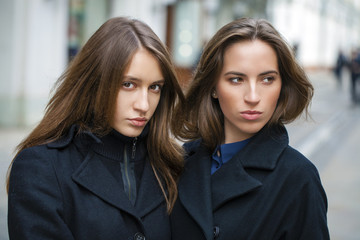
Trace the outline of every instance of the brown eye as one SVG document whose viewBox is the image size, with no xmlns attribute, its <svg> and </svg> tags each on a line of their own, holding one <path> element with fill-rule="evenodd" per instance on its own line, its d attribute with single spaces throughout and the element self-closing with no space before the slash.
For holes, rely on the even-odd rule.
<svg viewBox="0 0 360 240">
<path fill-rule="evenodd" d="M 271 83 L 276 79 L 274 77 L 268 76 L 270 77 L 265 77 L 263 80 L 264 83 Z"/>
<path fill-rule="evenodd" d="M 124 88 L 129 88 L 127 89 L 133 88 L 136 86 L 131 82 L 125 82 L 122 84 Z"/>
<path fill-rule="evenodd" d="M 242 82 L 242 78 L 236 77 L 232 78 L 229 79 L 231 83 L 238 83 Z"/>
<path fill-rule="evenodd" d="M 150 88 L 152 91 L 156 92 L 160 92 L 162 88 L 162 85 L 158 84 L 153 84 L 155 85 L 151 85 Z"/>
</svg>

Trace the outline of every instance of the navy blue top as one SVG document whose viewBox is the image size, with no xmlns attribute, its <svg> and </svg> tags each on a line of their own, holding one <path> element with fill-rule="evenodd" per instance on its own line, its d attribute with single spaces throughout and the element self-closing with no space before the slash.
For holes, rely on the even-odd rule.
<svg viewBox="0 0 360 240">
<path fill-rule="evenodd" d="M 219 145 L 217 147 L 213 153 L 212 156 L 211 174 L 215 173 L 221 166 L 227 162 L 249 142 L 251 138 L 245 140 L 237 142 Z"/>
</svg>

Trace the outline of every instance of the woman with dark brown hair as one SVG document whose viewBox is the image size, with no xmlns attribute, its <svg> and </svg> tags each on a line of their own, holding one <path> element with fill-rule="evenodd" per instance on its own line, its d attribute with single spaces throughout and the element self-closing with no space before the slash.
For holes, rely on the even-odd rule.
<svg viewBox="0 0 360 240">
<path fill-rule="evenodd" d="M 187 153 L 184 172 L 179 181 L 178 187 L 179 195 L 171 215 L 172 235 L 174 239 L 185 240 L 217 239 L 226 240 L 249 239 L 305 239 L 329 239 L 326 216 L 327 210 L 327 199 L 316 168 L 306 157 L 288 145 L 288 136 L 284 124 L 293 121 L 304 112 L 306 113 L 313 94 L 313 87 L 303 70 L 296 61 L 292 50 L 273 26 L 268 21 L 243 18 L 234 21 L 221 28 L 206 45 L 193 79 L 185 97 L 185 104 L 176 110 L 177 119 L 181 120 L 175 132 L 178 137 L 188 142 L 184 146 Z"/>
<path fill-rule="evenodd" d="M 138 239 L 171 239 L 169 216 L 177 196 L 177 180 L 182 169 L 182 149 L 170 136 L 172 113 L 175 103 L 184 99 L 176 77 L 170 56 L 166 48 L 152 30 L 141 21 L 120 17 L 111 19 L 104 23 L 87 42 L 58 81 L 53 96 L 48 104 L 44 117 L 27 138 L 22 141 L 18 147 L 18 151 L 9 169 L 8 188 L 8 226 L 10 239 Z"/>
</svg>

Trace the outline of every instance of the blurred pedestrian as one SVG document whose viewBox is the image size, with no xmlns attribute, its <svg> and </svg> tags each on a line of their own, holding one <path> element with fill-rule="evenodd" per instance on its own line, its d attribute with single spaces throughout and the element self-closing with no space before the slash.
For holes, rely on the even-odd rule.
<svg viewBox="0 0 360 240">
<path fill-rule="evenodd" d="M 169 215 L 177 196 L 176 181 L 182 169 L 182 148 L 170 138 L 171 112 L 176 101 L 183 98 L 168 51 L 155 34 L 146 24 L 137 20 L 119 17 L 108 20 L 94 34 L 75 57 L 66 71 L 58 80 L 54 94 L 49 103 L 43 119 L 23 142 L 19 145 L 17 154 L 11 165 L 8 182 L 8 226 L 10 239 L 67 239 L 101 240 L 126 239 L 171 239 Z"/>
<path fill-rule="evenodd" d="M 289 145 L 288 134 L 283 124 L 291 122 L 307 110 L 313 94 L 313 88 L 302 68 L 298 64 L 290 47 L 275 29 L 265 20 L 242 18 L 225 25 L 214 35 L 205 48 L 192 83 L 186 95 L 185 106 L 178 107 L 176 114 L 179 120 L 179 126 L 175 132 L 178 137 L 188 141 L 184 146 L 187 152 L 184 172 L 179 181 L 179 196 L 171 215 L 172 235 L 174 239 L 184 240 L 219 239 L 223 240 L 244 239 L 330 239 L 327 224 L 327 199 L 316 167 L 305 157 Z"/>
<path fill-rule="evenodd" d="M 340 88 L 342 84 L 342 72 L 343 68 L 347 65 L 347 60 L 342 50 L 339 50 L 338 53 L 336 60 L 336 62 L 334 68 L 334 73 L 337 80 L 337 83 Z"/>
<path fill-rule="evenodd" d="M 299 43 L 297 42 L 293 44 L 293 49 L 295 58 L 297 58 L 299 53 L 298 54 L 299 50 Z"/>
<path fill-rule="evenodd" d="M 351 94 L 351 98 L 353 102 L 353 103 L 357 103 L 360 99 L 358 95 L 356 87 L 358 79 L 360 78 L 360 50 L 358 49 L 354 50 L 353 49 L 351 56 L 350 69 L 351 75 L 350 73 L 351 79 L 350 88 Z"/>
</svg>

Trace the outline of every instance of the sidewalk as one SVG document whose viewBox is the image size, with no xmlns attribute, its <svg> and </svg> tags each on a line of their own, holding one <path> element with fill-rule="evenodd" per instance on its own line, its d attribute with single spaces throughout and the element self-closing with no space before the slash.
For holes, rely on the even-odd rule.
<svg viewBox="0 0 360 240">
<path fill-rule="evenodd" d="M 329 229 L 333 240 L 360 240 L 360 144 L 360 124 L 358 124 L 353 126 L 352 130 L 344 141 L 345 148 L 339 148 L 337 152 L 329 159 L 329 164 L 320 172 L 324 187 L 327 193 L 329 205 L 328 218 Z M 356 113 L 359 120 L 360 118 L 360 114 Z"/>
</svg>

